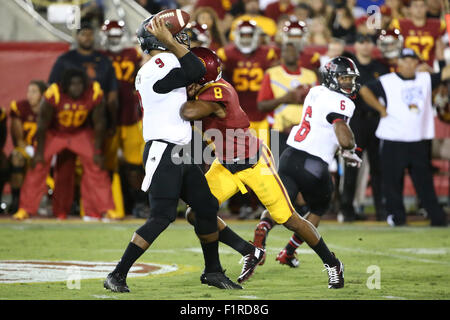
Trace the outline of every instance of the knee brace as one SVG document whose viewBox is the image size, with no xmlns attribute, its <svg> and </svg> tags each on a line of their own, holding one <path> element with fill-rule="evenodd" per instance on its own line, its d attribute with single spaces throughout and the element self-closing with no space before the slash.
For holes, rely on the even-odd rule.
<svg viewBox="0 0 450 320">
<path fill-rule="evenodd" d="M 150 217 L 143 226 L 136 230 L 136 233 L 140 236 L 150 244 L 169 226 L 172 221 L 167 217 Z"/>
<path fill-rule="evenodd" d="M 195 212 L 195 217 L 194 226 L 195 232 L 199 235 L 203 235 L 213 233 L 218 231 L 217 220 L 217 213 L 219 206 L 217 199 L 212 196 L 209 200 L 197 209 L 194 208 Z"/>
</svg>

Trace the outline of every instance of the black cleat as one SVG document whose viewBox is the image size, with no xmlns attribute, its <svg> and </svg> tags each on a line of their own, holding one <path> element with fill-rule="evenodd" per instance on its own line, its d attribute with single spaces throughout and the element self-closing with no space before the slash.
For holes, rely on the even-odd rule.
<svg viewBox="0 0 450 320">
<path fill-rule="evenodd" d="M 111 290 L 113 292 L 122 292 L 120 293 L 130 292 L 130 291 L 126 283 L 126 275 L 121 275 L 117 273 L 109 273 L 104 283 L 104 288 L 107 289 Z"/>
<path fill-rule="evenodd" d="M 263 260 L 265 256 L 265 250 L 255 247 L 253 252 L 243 257 L 244 263 L 243 262 L 243 267 L 240 275 L 237 280 L 240 283 L 242 283 L 250 278 L 253 274 L 255 269 Z"/>
<path fill-rule="evenodd" d="M 202 284 L 207 284 L 208 286 L 212 286 L 216 287 L 220 289 L 244 289 L 240 285 L 233 282 L 225 275 L 225 271 L 220 272 L 203 273 L 200 278 Z"/>
<path fill-rule="evenodd" d="M 339 260 L 337 258 L 337 264 L 334 266 L 329 266 L 328 264 L 324 264 L 325 268 L 324 271 L 327 270 L 329 279 L 328 286 L 329 289 L 336 289 L 343 288 L 344 286 L 344 267 L 343 263 Z"/>
</svg>

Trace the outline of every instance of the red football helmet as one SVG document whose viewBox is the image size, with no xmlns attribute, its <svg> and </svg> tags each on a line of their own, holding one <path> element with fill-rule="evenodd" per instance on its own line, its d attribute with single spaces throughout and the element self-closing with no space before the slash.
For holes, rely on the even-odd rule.
<svg viewBox="0 0 450 320">
<path fill-rule="evenodd" d="M 289 20 L 291 21 L 286 21 L 282 30 L 282 35 L 281 39 L 283 45 L 290 43 L 294 44 L 299 50 L 302 50 L 304 43 L 303 37 L 307 31 L 306 23 L 302 21 L 295 21 Z"/>
<path fill-rule="evenodd" d="M 403 37 L 398 29 L 394 29 L 392 30 L 381 30 L 377 40 L 377 46 L 381 52 L 384 58 L 391 59 L 398 58 L 401 50 L 403 47 L 404 38 Z"/>
<path fill-rule="evenodd" d="M 210 32 L 206 24 L 201 24 L 201 25 L 195 22 L 191 22 L 187 24 L 186 29 L 190 30 L 192 34 L 192 36 L 190 35 L 191 40 L 191 44 L 196 41 L 200 42 L 200 46 L 205 47 L 209 47 L 211 43 L 211 37 Z"/>
<path fill-rule="evenodd" d="M 202 85 L 220 80 L 222 76 L 222 63 L 220 59 L 215 52 L 207 48 L 203 47 L 195 47 L 190 50 L 202 61 L 206 68 L 206 72 L 204 76 L 197 82 Z"/>
<path fill-rule="evenodd" d="M 123 49 L 123 45 L 125 30 L 125 25 L 124 21 L 110 20 L 106 20 L 101 28 L 102 34 L 101 32 L 102 37 L 101 42 L 106 49 L 110 51 L 117 52 Z"/>
<path fill-rule="evenodd" d="M 236 27 L 235 33 L 235 37 L 234 41 L 238 49 L 244 54 L 248 54 L 254 51 L 259 47 L 260 39 L 262 32 L 261 28 L 257 26 L 256 22 L 252 20 L 246 21 L 240 21 Z"/>
</svg>

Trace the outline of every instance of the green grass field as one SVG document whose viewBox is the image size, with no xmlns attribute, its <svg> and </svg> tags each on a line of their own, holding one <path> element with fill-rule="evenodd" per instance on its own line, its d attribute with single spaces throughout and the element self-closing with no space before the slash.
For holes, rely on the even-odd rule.
<svg viewBox="0 0 450 320">
<path fill-rule="evenodd" d="M 385 223 L 365 222 L 344 225 L 333 222 L 324 222 L 318 229 L 328 245 L 345 264 L 345 288 L 340 290 L 327 290 L 327 275 L 320 260 L 305 243 L 299 249 L 300 268 L 294 269 L 281 265 L 274 258 L 292 234 L 283 227 L 278 226 L 271 231 L 267 245 L 268 254 L 265 264 L 257 268 L 253 277 L 244 284 L 244 290 L 225 291 L 201 285 L 199 279 L 203 265 L 203 259 L 199 244 L 191 226 L 182 220 L 176 220 L 156 241 L 138 261 L 175 266 L 177 271 L 127 279 L 132 293 L 126 294 L 112 293 L 103 289 L 103 278 L 81 280 L 79 288 L 69 289 L 67 281 L 31 283 L 5 283 L 1 280 L 20 270 L 4 272 L 0 270 L 0 299 L 86 299 L 90 300 L 117 299 L 183 300 L 239 300 L 368 299 L 382 300 L 425 299 L 450 299 L 450 230 L 446 228 L 430 228 L 422 223 L 400 228 L 390 228 Z M 130 220 L 112 223 L 86 223 L 76 220 L 61 222 L 44 219 L 26 222 L 16 222 L 4 219 L 0 221 L 0 260 L 29 260 L 118 262 L 133 232 L 142 224 L 145 220 Z M 220 248 L 222 265 L 231 279 L 236 280 L 241 268 L 239 261 L 241 256 L 222 244 Z M 256 221 L 229 221 L 229 226 L 246 239 L 252 239 Z M 372 278 L 377 275 L 373 270 L 379 270 L 380 289 L 369 289 L 367 285 L 377 283 Z"/>
</svg>

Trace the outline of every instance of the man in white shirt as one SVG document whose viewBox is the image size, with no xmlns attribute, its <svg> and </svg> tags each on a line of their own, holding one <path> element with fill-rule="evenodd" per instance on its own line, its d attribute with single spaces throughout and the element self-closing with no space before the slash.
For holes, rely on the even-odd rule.
<svg viewBox="0 0 450 320">
<path fill-rule="evenodd" d="M 432 90 L 441 83 L 444 73 L 430 74 L 426 72 L 415 72 L 420 59 L 411 48 L 403 48 L 398 61 L 398 71 L 387 74 L 361 88 L 360 94 L 367 104 L 377 110 L 381 116 L 380 122 L 376 131 L 376 135 L 380 140 L 380 150 L 382 178 L 382 190 L 388 216 L 388 223 L 393 226 L 406 225 L 406 213 L 403 201 L 403 186 L 405 168 L 409 171 L 416 191 L 423 206 L 426 210 L 430 218 L 432 226 L 447 226 L 447 218 L 445 213 L 438 202 L 433 183 L 433 177 L 431 169 L 431 141 L 434 137 L 434 113 L 432 105 Z"/>
<path fill-rule="evenodd" d="M 195 164 L 181 162 L 183 146 L 190 144 L 192 133 L 190 122 L 180 118 L 180 107 L 187 99 L 186 86 L 200 79 L 206 72 L 204 64 L 189 49 L 189 38 L 186 33 L 180 32 L 173 36 L 159 17 L 152 16 L 143 22 L 137 33 L 142 50 L 151 56 L 150 60 L 139 70 L 135 83 L 143 111 L 143 135 L 146 142 L 144 153 L 145 177 L 142 184 L 142 190 L 149 193 L 150 216 L 146 223 L 137 230 L 114 271 L 110 273 L 104 283 L 104 287 L 115 292 L 130 292 L 125 280 L 129 270 L 134 263 L 166 228 L 176 219 L 178 202 L 181 197 L 197 213 L 195 226 L 195 231 L 201 243 L 206 268 L 200 278 L 202 283 L 222 289 L 242 289 L 242 287 L 227 278 L 221 266 L 218 251 L 218 240 L 217 213 L 219 206 L 216 198 L 212 195 L 201 169 Z"/>
</svg>

